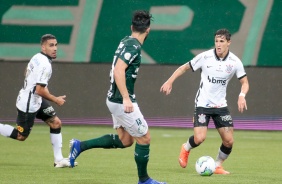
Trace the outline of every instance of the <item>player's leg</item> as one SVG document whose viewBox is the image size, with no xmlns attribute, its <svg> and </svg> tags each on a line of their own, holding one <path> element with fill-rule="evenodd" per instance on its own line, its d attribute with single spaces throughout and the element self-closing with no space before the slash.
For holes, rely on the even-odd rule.
<svg viewBox="0 0 282 184">
<path fill-rule="evenodd" d="M 111 102 L 107 102 L 107 105 L 109 109 L 112 114 L 113 122 L 113 128 L 116 129 L 118 134 L 107 134 L 100 137 L 95 138 L 83 141 L 77 140 L 79 139 L 74 139 L 70 140 L 70 155 L 69 153 L 71 166 L 73 166 L 73 164 L 76 159 L 81 153 L 81 152 L 94 148 L 104 148 L 108 149 L 113 148 L 123 148 L 128 147 L 132 145 L 134 141 L 133 137 L 127 132 L 124 129 L 120 123 L 116 118 L 117 118 L 114 114 L 118 115 L 122 114 L 119 112 L 122 108 L 122 104 L 113 103 Z"/>
<path fill-rule="evenodd" d="M 222 163 L 227 159 L 230 154 L 232 150 L 234 140 L 233 135 L 233 131 L 234 131 L 233 127 L 233 123 L 232 118 L 228 109 L 226 108 L 221 108 L 223 109 L 219 109 L 219 111 L 218 116 L 214 117 L 215 125 L 221 137 L 222 141 L 221 145 L 219 149 L 218 154 L 215 161 L 216 163 L 216 169 L 214 173 L 217 174 L 230 174 L 230 172 L 224 170 L 222 166 Z"/>
<path fill-rule="evenodd" d="M 70 159 L 70 163 L 73 168 L 74 164 L 74 163 L 78 156 L 83 152 L 90 149 L 97 148 L 112 149 L 119 148 L 123 148 L 131 146 L 133 142 L 129 141 L 126 141 L 126 139 L 134 141 L 133 140 L 133 139 L 126 131 L 125 133 L 122 127 L 117 129 L 118 133 L 123 135 L 123 139 L 125 143 L 125 144 L 119 139 L 119 135 L 115 134 L 106 134 L 100 137 L 95 138 L 83 141 L 77 140 L 79 139 L 74 139 L 70 140 L 70 153 L 69 155 Z"/>
<path fill-rule="evenodd" d="M 42 98 L 42 101 L 41 106 L 36 116 L 36 118 L 40 119 L 46 123 L 50 128 L 50 139 L 53 150 L 54 160 L 54 167 L 59 168 L 65 167 L 69 167 L 70 165 L 68 159 L 64 158 L 62 152 L 62 139 L 61 128 L 62 124 L 60 119 L 58 118 L 54 109 L 49 103 L 46 99 Z"/>
<path fill-rule="evenodd" d="M 36 113 L 25 113 L 21 111 L 18 110 L 17 123 L 17 128 L 14 128 L 13 126 L 6 124 L 0 124 L 0 134 L 6 137 L 9 137 L 16 140 L 23 141 L 27 138 L 31 131 L 32 127 L 33 126 Z"/>
<path fill-rule="evenodd" d="M 141 112 L 139 108 L 137 103 L 133 103 L 134 107 L 134 111 L 131 113 L 124 113 L 124 111 L 122 116 L 115 117 L 118 122 L 120 122 L 126 131 L 136 140 L 134 156 L 135 162 L 137 166 L 138 176 L 139 180 L 138 184 L 166 184 L 163 182 L 159 182 L 150 178 L 147 171 L 147 167 L 149 159 L 150 151 L 150 141 L 151 137 L 149 131 L 148 125 Z"/>
<path fill-rule="evenodd" d="M 207 129 L 210 117 L 208 114 L 207 109 L 198 107 L 198 108 L 195 109 L 194 114 L 193 120 L 194 126 L 194 135 L 190 136 L 188 139 L 186 143 L 185 143 L 181 146 L 181 150 L 179 156 L 179 163 L 182 168 L 184 168 L 186 167 L 188 163 L 188 159 L 191 149 L 195 148 L 201 144 L 206 139 Z"/>
</svg>

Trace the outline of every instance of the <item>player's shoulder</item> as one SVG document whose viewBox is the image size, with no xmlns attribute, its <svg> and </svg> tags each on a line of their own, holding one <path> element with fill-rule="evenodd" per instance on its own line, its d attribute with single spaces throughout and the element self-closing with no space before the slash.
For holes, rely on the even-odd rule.
<svg viewBox="0 0 282 184">
<path fill-rule="evenodd" d="M 209 57 L 214 57 L 215 53 L 214 49 L 212 49 L 202 52 L 202 55 L 206 57 L 206 58 Z"/>
<path fill-rule="evenodd" d="M 200 58 L 201 58 L 205 60 L 212 58 L 214 58 L 214 49 L 209 49 L 211 50 L 207 50 L 200 53 L 195 57 Z"/>
<path fill-rule="evenodd" d="M 38 53 L 36 54 L 31 58 L 30 62 L 31 62 L 37 66 L 43 66 L 50 65 L 50 59 L 45 55 L 41 53 Z"/>
<path fill-rule="evenodd" d="M 134 49 L 135 48 L 136 50 L 141 49 L 141 45 L 139 41 L 135 38 L 131 36 L 126 36 L 122 41 L 126 47 L 130 47 Z"/>
<path fill-rule="evenodd" d="M 227 59 L 234 62 L 238 62 L 241 63 L 242 62 L 240 58 L 235 55 L 235 54 L 230 51 L 229 52 Z"/>
</svg>

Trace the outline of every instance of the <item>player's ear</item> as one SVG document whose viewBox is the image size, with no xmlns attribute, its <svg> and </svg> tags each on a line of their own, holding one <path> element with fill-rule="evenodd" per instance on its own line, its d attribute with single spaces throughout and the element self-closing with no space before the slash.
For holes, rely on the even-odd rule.
<svg viewBox="0 0 282 184">
<path fill-rule="evenodd" d="M 230 46 L 231 42 L 231 40 L 228 41 L 228 46 Z"/>
<path fill-rule="evenodd" d="M 150 31 L 150 27 L 146 29 L 148 30 L 145 31 L 148 35 Z"/>
<path fill-rule="evenodd" d="M 41 50 L 44 51 L 45 51 L 45 45 L 43 43 L 41 46 Z"/>
</svg>

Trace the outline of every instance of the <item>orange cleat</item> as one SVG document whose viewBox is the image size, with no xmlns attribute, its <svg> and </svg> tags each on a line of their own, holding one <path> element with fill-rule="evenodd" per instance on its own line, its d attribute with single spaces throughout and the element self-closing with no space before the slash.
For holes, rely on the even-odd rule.
<svg viewBox="0 0 282 184">
<path fill-rule="evenodd" d="M 179 160 L 178 158 L 180 166 L 183 168 L 185 168 L 187 166 L 188 162 L 188 157 L 190 152 L 185 150 L 184 145 L 185 147 L 186 143 L 184 143 L 181 148 L 180 154 L 179 156 Z"/>
<path fill-rule="evenodd" d="M 214 172 L 214 174 L 230 174 L 230 172 L 229 172 L 225 170 L 224 170 L 222 166 L 218 166 L 218 168 L 217 166 Z"/>
</svg>

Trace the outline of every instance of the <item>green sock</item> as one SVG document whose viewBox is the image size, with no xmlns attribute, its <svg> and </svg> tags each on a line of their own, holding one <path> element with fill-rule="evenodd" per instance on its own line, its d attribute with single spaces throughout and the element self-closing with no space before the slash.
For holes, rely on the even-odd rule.
<svg viewBox="0 0 282 184">
<path fill-rule="evenodd" d="M 146 181 L 149 177 L 147 171 L 147 166 L 149 159 L 149 154 L 150 148 L 149 150 L 150 144 L 145 145 L 141 145 L 137 143 L 136 142 L 135 151 L 135 161 L 137 165 L 138 173 L 139 180 L 142 182 Z"/>
<path fill-rule="evenodd" d="M 114 134 L 107 134 L 98 138 L 92 139 L 86 141 L 82 141 L 81 144 L 81 151 L 84 151 L 93 148 L 125 148 L 119 138 L 118 135 Z"/>
</svg>

